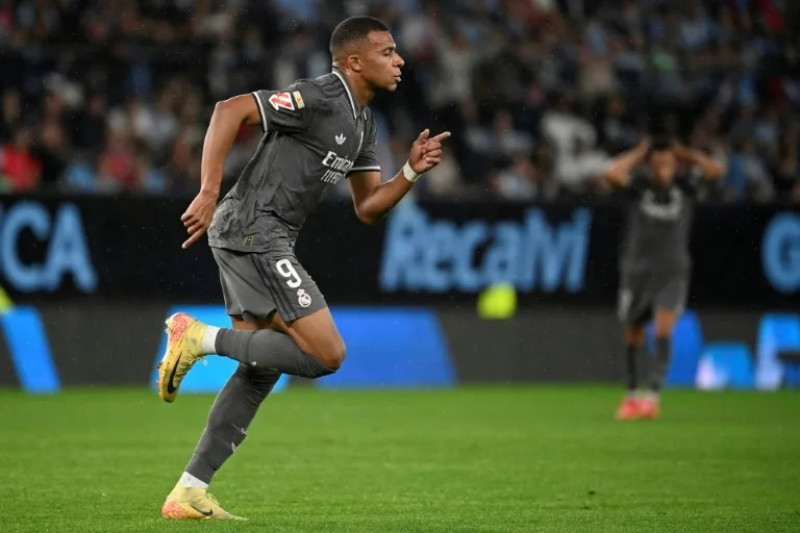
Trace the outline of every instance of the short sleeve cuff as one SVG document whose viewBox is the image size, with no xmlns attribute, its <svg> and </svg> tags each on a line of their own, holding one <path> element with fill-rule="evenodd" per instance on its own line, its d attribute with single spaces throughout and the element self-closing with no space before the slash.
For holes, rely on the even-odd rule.
<svg viewBox="0 0 800 533">
<path fill-rule="evenodd" d="M 252 94 L 258 106 L 259 112 L 261 119 L 261 123 L 262 131 L 267 132 L 267 120 L 263 104 L 257 92 L 253 92 Z"/>
<path fill-rule="evenodd" d="M 380 166 L 357 166 L 359 167 L 354 167 L 349 170 L 348 174 L 356 172 L 373 171 L 375 171 L 380 172 L 381 168 Z"/>
</svg>

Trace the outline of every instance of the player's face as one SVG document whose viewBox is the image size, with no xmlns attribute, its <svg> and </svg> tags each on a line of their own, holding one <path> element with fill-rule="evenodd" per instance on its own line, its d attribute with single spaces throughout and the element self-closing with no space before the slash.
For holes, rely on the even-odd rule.
<svg viewBox="0 0 800 533">
<path fill-rule="evenodd" d="M 362 55 L 362 69 L 361 74 L 375 89 L 394 91 L 401 80 L 401 70 L 404 64 L 403 58 L 397 53 L 395 41 L 389 32 L 381 31 L 373 31 L 368 34 L 368 42 Z"/>
<path fill-rule="evenodd" d="M 671 150 L 655 150 L 650 154 L 649 163 L 650 169 L 656 182 L 660 183 L 664 185 L 669 185 L 672 181 L 676 172 L 677 164 L 676 158 Z"/>
</svg>

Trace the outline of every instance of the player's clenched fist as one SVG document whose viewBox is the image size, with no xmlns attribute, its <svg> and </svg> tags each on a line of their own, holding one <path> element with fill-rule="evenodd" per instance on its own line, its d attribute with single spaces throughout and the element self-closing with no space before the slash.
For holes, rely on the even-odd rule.
<svg viewBox="0 0 800 533">
<path fill-rule="evenodd" d="M 424 129 L 412 145 L 409 155 L 408 163 L 412 170 L 417 174 L 421 174 L 431 169 L 441 161 L 442 153 L 442 142 L 451 136 L 450 132 L 444 132 L 430 138 L 430 129 Z"/>
<path fill-rule="evenodd" d="M 217 198 L 215 195 L 200 191 L 180 218 L 186 228 L 189 238 L 183 243 L 182 248 L 186 249 L 194 243 L 205 234 L 211 223 L 215 211 Z"/>
</svg>

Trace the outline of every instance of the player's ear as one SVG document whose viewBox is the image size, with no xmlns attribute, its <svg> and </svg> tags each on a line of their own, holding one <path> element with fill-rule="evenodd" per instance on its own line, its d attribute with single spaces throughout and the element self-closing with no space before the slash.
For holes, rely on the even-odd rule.
<svg viewBox="0 0 800 533">
<path fill-rule="evenodd" d="M 363 66 L 363 64 L 359 55 L 355 54 L 348 55 L 347 61 L 351 71 L 361 73 Z"/>
</svg>

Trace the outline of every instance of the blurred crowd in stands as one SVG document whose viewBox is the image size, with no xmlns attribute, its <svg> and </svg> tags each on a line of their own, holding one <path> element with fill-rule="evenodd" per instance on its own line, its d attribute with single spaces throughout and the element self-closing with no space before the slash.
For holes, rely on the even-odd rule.
<svg viewBox="0 0 800 533">
<path fill-rule="evenodd" d="M 189 195 L 198 189 L 203 136 L 215 101 L 260 88 L 282 88 L 298 78 L 320 76 L 331 69 L 327 43 L 331 28 L 346 15 L 372 14 L 390 25 L 407 64 L 399 91 L 379 97 L 372 106 L 379 119 L 380 154 L 385 176 L 392 176 L 405 160 L 409 143 L 423 127 L 454 132 L 446 158 L 415 190 L 419 196 L 447 199 L 506 198 L 521 200 L 594 199 L 610 194 L 601 176 L 609 158 L 632 147 L 644 133 L 666 133 L 712 155 L 726 165 L 725 178 L 706 197 L 722 201 L 800 201 L 800 133 L 797 120 L 800 103 L 799 1 L 790 0 L 365 0 L 0 0 L 0 192 L 47 190 L 105 194 Z M 226 182 L 230 185 L 255 149 L 261 130 L 244 127 L 226 166 Z"/>
</svg>

